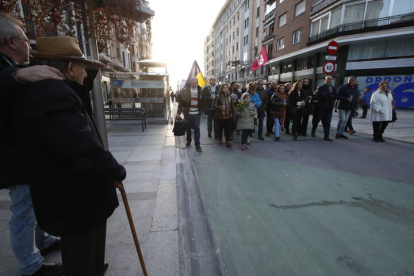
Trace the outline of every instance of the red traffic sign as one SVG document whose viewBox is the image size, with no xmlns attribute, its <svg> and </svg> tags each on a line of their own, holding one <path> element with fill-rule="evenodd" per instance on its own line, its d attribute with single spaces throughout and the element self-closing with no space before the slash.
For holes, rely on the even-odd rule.
<svg viewBox="0 0 414 276">
<path fill-rule="evenodd" d="M 323 65 L 322 69 L 325 74 L 331 74 L 335 69 L 335 63 L 331 61 L 326 61 Z"/>
<path fill-rule="evenodd" d="M 336 54 L 339 48 L 339 46 L 337 42 L 335 41 L 331 41 L 327 46 L 327 50 L 330 55 L 332 55 Z"/>
</svg>

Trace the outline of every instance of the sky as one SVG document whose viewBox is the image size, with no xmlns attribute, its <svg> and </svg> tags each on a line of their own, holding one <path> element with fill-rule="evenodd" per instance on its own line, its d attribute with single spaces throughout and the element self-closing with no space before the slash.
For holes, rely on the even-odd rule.
<svg viewBox="0 0 414 276">
<path fill-rule="evenodd" d="M 194 60 L 196 60 L 205 78 L 204 67 L 204 42 L 217 16 L 226 0 L 148 0 L 149 6 L 155 13 L 152 22 L 153 49 L 152 59 L 168 63 L 168 71 L 170 75 L 170 84 L 174 92 L 177 88 L 177 81 L 183 79 L 187 79 L 189 73 Z"/>
</svg>

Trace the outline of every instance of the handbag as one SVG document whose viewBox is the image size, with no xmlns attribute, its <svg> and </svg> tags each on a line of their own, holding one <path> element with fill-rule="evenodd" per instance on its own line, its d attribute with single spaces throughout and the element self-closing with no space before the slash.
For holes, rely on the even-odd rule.
<svg viewBox="0 0 414 276">
<path fill-rule="evenodd" d="M 188 125 L 186 121 L 183 119 L 176 119 L 175 121 L 173 130 L 174 136 L 184 136 L 186 132 L 187 126 Z"/>
<path fill-rule="evenodd" d="M 271 117 L 274 118 L 278 118 L 282 117 L 282 111 L 280 110 L 271 110 Z"/>
<path fill-rule="evenodd" d="M 392 121 L 390 122 L 394 122 L 397 121 L 397 118 L 395 109 L 392 109 Z"/>
</svg>

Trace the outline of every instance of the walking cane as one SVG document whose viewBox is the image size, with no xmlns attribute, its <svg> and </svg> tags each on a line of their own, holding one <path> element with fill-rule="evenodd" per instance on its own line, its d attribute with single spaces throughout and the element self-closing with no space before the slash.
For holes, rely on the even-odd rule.
<svg viewBox="0 0 414 276">
<path fill-rule="evenodd" d="M 140 248 L 139 243 L 134 224 L 129 206 L 128 200 L 127 199 L 126 194 L 122 181 L 120 181 L 116 184 L 116 188 L 118 188 L 121 194 L 126 211 L 131 230 L 133 237 L 135 245 L 138 255 L 141 266 L 144 276 L 148 276 L 145 265 L 142 253 Z"/>
</svg>

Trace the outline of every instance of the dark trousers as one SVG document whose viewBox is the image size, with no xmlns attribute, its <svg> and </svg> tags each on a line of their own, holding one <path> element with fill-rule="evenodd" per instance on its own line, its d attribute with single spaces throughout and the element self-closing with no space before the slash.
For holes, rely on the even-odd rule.
<svg viewBox="0 0 414 276">
<path fill-rule="evenodd" d="M 313 121 L 312 133 L 314 133 L 315 132 L 320 121 L 322 120 L 323 127 L 324 131 L 324 135 L 325 137 L 329 137 L 330 128 L 333 111 L 332 109 L 326 110 L 318 109 L 314 111 L 315 121 Z"/>
<path fill-rule="evenodd" d="M 300 128 L 300 133 L 303 134 L 307 134 L 307 131 L 309 119 L 309 114 L 303 114 L 301 119 Z"/>
<path fill-rule="evenodd" d="M 271 111 L 269 110 L 267 110 L 266 113 L 267 119 L 266 124 L 267 122 L 267 133 L 269 133 L 269 134 L 273 132 L 274 122 L 274 121 L 271 115 Z"/>
<path fill-rule="evenodd" d="M 188 125 L 186 132 L 186 137 L 187 143 L 191 143 L 192 140 L 191 135 L 191 130 L 194 130 L 194 134 L 195 146 L 198 147 L 200 146 L 200 117 L 197 113 L 197 115 L 188 115 L 188 117 L 184 119 L 187 121 Z"/>
<path fill-rule="evenodd" d="M 232 119 L 217 119 L 218 131 L 217 135 L 219 140 L 223 138 L 223 129 L 226 141 L 229 141 L 230 136 L 232 129 Z"/>
<path fill-rule="evenodd" d="M 302 117 L 303 112 L 303 108 L 297 108 L 296 112 L 292 113 L 291 116 L 293 121 L 292 128 L 292 134 L 293 136 L 297 135 L 298 129 L 300 132 L 300 121 Z"/>
<path fill-rule="evenodd" d="M 243 129 L 242 132 L 241 139 L 241 143 L 243 144 L 247 144 L 248 137 L 252 131 L 253 130 L 249 130 Z"/>
<path fill-rule="evenodd" d="M 380 139 L 384 138 L 382 136 L 385 130 L 388 125 L 389 122 L 385 121 L 381 121 L 383 122 L 372 122 L 373 124 L 374 139 Z"/>
<path fill-rule="evenodd" d="M 262 136 L 263 130 L 263 124 L 266 113 L 265 115 L 265 111 L 260 111 L 262 112 L 258 112 L 258 135 L 261 136 Z"/>
<path fill-rule="evenodd" d="M 285 113 L 285 117 L 284 126 L 285 132 L 289 132 L 290 125 L 291 119 L 291 113 L 289 108 L 287 108 Z"/>
<path fill-rule="evenodd" d="M 352 111 L 348 119 L 347 123 L 345 127 L 345 130 L 354 130 L 352 123 L 352 119 L 353 115 L 352 117 Z"/>
<path fill-rule="evenodd" d="M 236 120 L 232 120 L 232 125 L 231 123 L 232 127 L 230 137 L 232 137 L 234 133 L 235 130 L 236 132 L 237 128 L 237 118 L 236 116 Z"/>
<path fill-rule="evenodd" d="M 106 229 L 106 221 L 96 228 L 80 235 L 74 236 L 61 236 L 62 244 L 61 254 L 66 276 L 102 276 L 104 272 L 105 249 Z"/>
<path fill-rule="evenodd" d="M 213 123 L 214 125 L 214 137 L 218 136 L 217 135 L 217 122 L 215 117 L 216 111 L 214 110 L 207 110 L 207 116 L 208 114 L 207 123 L 208 133 L 211 133 L 213 130 Z"/>
<path fill-rule="evenodd" d="M 365 103 L 362 108 L 363 108 L 363 113 L 362 118 L 366 118 L 368 111 L 369 108 Z"/>
</svg>

